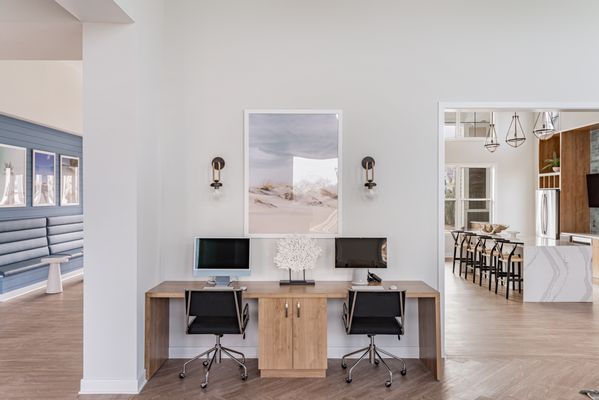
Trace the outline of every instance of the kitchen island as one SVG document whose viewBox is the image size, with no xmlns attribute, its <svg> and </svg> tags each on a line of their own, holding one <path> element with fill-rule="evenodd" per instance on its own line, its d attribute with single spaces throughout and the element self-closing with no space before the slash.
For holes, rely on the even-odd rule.
<svg viewBox="0 0 599 400">
<path fill-rule="evenodd" d="M 592 302 L 593 298 L 592 273 L 592 249 L 590 245 L 575 243 L 568 240 L 557 240 L 536 238 L 522 239 L 523 257 L 523 302 Z"/>
</svg>

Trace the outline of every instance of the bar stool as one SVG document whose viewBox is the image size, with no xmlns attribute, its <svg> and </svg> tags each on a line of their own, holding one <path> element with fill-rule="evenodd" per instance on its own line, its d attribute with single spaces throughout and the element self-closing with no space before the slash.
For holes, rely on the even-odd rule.
<svg viewBox="0 0 599 400">
<path fill-rule="evenodd" d="M 498 285 L 498 280 L 501 276 L 505 279 L 506 287 L 506 299 L 509 299 L 509 290 L 510 292 L 509 284 L 512 283 L 512 288 L 515 292 L 516 286 L 516 282 L 518 282 L 518 289 L 521 294 L 522 274 L 522 263 L 523 259 L 521 255 L 515 253 L 518 247 L 524 243 L 520 242 L 514 242 L 506 240 L 501 243 L 498 259 L 499 263 L 501 266 L 496 273 L 495 282 L 496 286 L 494 291 L 497 295 Z M 504 252 L 503 248 L 506 243 L 513 247 L 509 252 Z M 516 266 L 518 271 L 516 273 Z"/>
<path fill-rule="evenodd" d="M 453 230 L 450 232 L 454 241 L 453 256 L 453 260 L 452 273 L 455 274 L 456 261 L 458 260 L 462 262 L 462 249 L 461 245 L 462 235 L 465 232 L 462 230 Z M 459 258 L 457 257 L 458 249 L 460 250 L 459 253 Z"/>
<path fill-rule="evenodd" d="M 479 286 L 482 286 L 482 283 L 483 271 L 487 277 L 490 266 L 491 263 L 487 264 L 487 251 L 490 255 L 491 249 L 487 250 L 487 246 L 488 241 L 494 239 L 488 235 L 479 235 L 479 240 L 475 249 L 475 253 L 479 262 L 474 265 L 473 283 L 475 283 L 476 269 L 478 269 L 479 273 Z"/>
<path fill-rule="evenodd" d="M 466 257 L 464 273 L 464 279 L 468 280 L 468 269 L 471 269 L 475 274 L 476 254 L 476 250 L 479 244 L 480 240 L 478 235 L 470 232 L 470 234 L 468 237 L 466 249 Z"/>
<path fill-rule="evenodd" d="M 465 263 L 467 264 L 468 259 L 468 255 L 467 250 L 470 245 L 471 239 L 473 235 L 474 237 L 474 233 L 465 231 L 463 232 L 462 233 L 462 238 L 460 242 L 459 275 L 460 277 L 462 274 L 462 264 Z M 466 257 L 464 257 L 464 252 L 466 252 Z"/>
<path fill-rule="evenodd" d="M 506 240 L 506 239 L 495 237 L 490 237 L 493 241 L 493 245 L 490 249 L 488 248 L 485 249 L 485 257 L 488 262 L 488 278 L 489 282 L 488 289 L 490 292 L 492 289 L 493 276 L 497 274 L 498 258 L 501 253 L 500 244 Z"/>
</svg>

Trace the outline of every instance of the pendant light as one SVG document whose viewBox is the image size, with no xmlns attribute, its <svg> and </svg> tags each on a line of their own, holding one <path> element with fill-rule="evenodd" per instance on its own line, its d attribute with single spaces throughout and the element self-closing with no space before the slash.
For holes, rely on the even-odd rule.
<svg viewBox="0 0 599 400">
<path fill-rule="evenodd" d="M 506 135 L 506 143 L 512 147 L 516 148 L 522 145 L 526 141 L 525 133 L 520 122 L 518 114 L 514 113 Z"/>
<path fill-rule="evenodd" d="M 552 112 L 540 112 L 537 116 L 533 129 L 533 133 L 538 139 L 543 140 L 547 140 L 551 138 L 556 132 L 555 124 L 555 120 L 558 116 L 554 116 Z"/>
<path fill-rule="evenodd" d="M 494 117 L 493 113 L 491 113 L 491 119 L 487 135 L 484 146 L 488 151 L 492 153 L 495 152 L 500 145 L 498 139 L 493 117 Z"/>
</svg>

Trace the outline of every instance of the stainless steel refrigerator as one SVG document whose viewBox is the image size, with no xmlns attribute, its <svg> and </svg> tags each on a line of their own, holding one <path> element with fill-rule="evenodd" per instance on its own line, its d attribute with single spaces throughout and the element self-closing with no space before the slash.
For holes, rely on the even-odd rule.
<svg viewBox="0 0 599 400">
<path fill-rule="evenodd" d="M 553 239 L 559 239 L 560 231 L 560 193 L 559 189 L 540 189 L 536 191 L 536 233 L 537 237 Z"/>
</svg>

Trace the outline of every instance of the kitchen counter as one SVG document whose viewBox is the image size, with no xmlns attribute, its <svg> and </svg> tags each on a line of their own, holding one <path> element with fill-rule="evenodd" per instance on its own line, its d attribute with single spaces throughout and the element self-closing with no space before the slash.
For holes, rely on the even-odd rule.
<svg viewBox="0 0 599 400">
<path fill-rule="evenodd" d="M 535 238 L 523 239 L 523 274 L 524 278 L 523 289 L 523 302 L 592 302 L 593 298 L 592 273 L 592 247 L 586 244 L 575 243 L 564 239 L 558 240 Z"/>
</svg>

